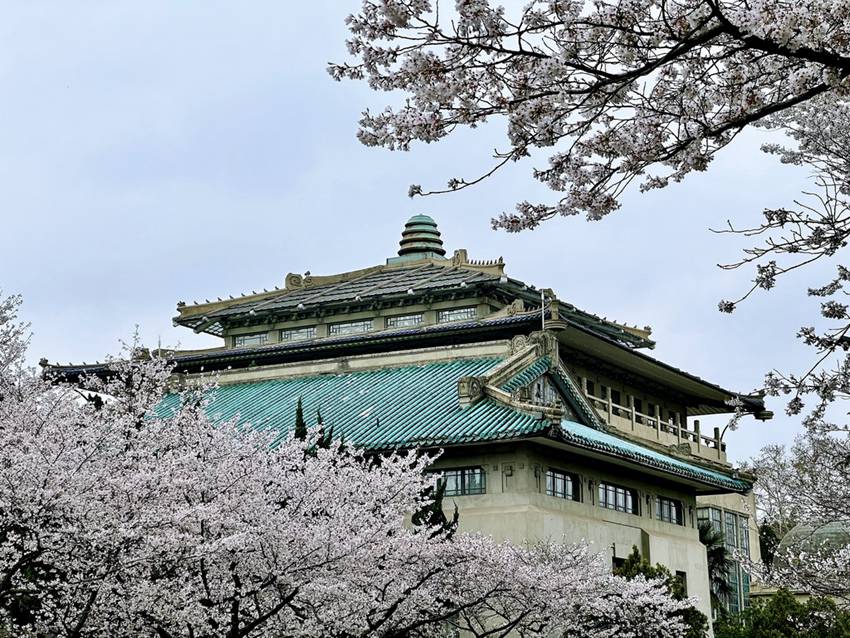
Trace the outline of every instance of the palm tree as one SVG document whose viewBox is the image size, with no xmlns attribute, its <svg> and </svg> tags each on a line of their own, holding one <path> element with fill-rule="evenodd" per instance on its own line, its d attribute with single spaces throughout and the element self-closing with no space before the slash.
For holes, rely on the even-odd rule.
<svg viewBox="0 0 850 638">
<path fill-rule="evenodd" d="M 724 534 L 715 528 L 708 522 L 699 523 L 699 539 L 706 549 L 712 609 L 726 609 L 723 600 L 732 593 L 728 580 L 728 574 L 733 569 L 734 565 L 726 546 Z"/>
</svg>

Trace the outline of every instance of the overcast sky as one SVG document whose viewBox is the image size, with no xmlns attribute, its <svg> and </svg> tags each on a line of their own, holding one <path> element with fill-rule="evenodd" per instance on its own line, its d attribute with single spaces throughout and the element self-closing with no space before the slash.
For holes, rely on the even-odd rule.
<svg viewBox="0 0 850 638">
<path fill-rule="evenodd" d="M 808 184 L 805 172 L 783 166 L 758 151 L 765 134 L 749 134 L 723 153 L 707 172 L 658 193 L 628 193 L 621 211 L 600 222 L 563 218 L 520 236 L 491 231 L 488 219 L 523 199 L 547 199 L 548 193 L 530 177 L 531 163 L 514 166 L 478 188 L 439 198 L 408 200 L 407 185 L 440 186 L 451 176 L 474 176 L 487 166 L 491 148 L 504 145 L 502 121 L 405 154 L 363 147 L 354 137 L 360 111 L 384 106 L 391 97 L 371 93 L 364 84 L 334 83 L 325 71 L 327 61 L 345 59 L 343 17 L 358 7 L 356 1 L 271 2 L 147 2 L 6 3 L 0 22 L 0 290 L 25 297 L 24 316 L 32 325 L 31 361 L 90 362 L 115 352 L 137 323 L 147 343 L 189 346 L 217 345 L 215 339 L 171 326 L 176 304 L 283 285 L 286 272 L 329 274 L 377 264 L 395 253 L 403 223 L 412 213 L 428 213 L 438 221 L 448 251 L 464 246 L 475 259 L 504 257 L 509 275 L 556 291 L 559 297 L 585 309 L 626 323 L 653 326 L 657 357 L 733 390 L 747 391 L 757 386 L 768 369 L 801 370 L 811 355 L 793 337 L 817 307 L 803 296 L 806 286 L 823 283 L 813 274 L 789 279 L 770 295 L 759 295 L 730 317 L 716 311 L 717 301 L 743 292 L 751 274 L 719 271 L 715 264 L 735 259 L 742 242 L 709 232 L 729 219 L 741 224 L 756 222 L 763 207 L 787 204 Z M 775 401 L 773 422 L 744 421 L 742 429 L 727 436 L 731 457 L 742 461 L 768 442 L 790 442 L 798 426 Z"/>
</svg>

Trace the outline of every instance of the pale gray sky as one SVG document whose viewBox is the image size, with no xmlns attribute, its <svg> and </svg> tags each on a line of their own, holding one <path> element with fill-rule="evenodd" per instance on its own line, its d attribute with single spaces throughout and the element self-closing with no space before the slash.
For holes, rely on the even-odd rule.
<svg viewBox="0 0 850 638">
<path fill-rule="evenodd" d="M 731 317 L 716 312 L 717 300 L 734 296 L 746 287 L 750 273 L 723 273 L 714 264 L 735 258 L 741 242 L 709 233 L 730 218 L 742 224 L 756 221 L 763 206 L 788 204 L 807 185 L 806 174 L 760 154 L 757 133 L 738 140 L 706 173 L 652 194 L 629 193 L 620 212 L 599 223 L 564 218 L 520 237 L 489 230 L 489 218 L 520 200 L 549 197 L 530 176 L 531 163 L 514 166 L 478 188 L 439 198 L 409 200 L 408 184 L 443 185 L 450 176 L 473 175 L 488 165 L 488 152 L 502 141 L 502 122 L 403 154 L 363 147 L 355 139 L 356 121 L 364 107 L 381 108 L 389 97 L 371 93 L 364 84 L 334 83 L 325 72 L 326 62 L 345 58 L 343 17 L 357 8 L 356 0 L 300 2 L 147 1 L 6 3 L 0 22 L 0 290 L 25 295 L 24 315 L 34 330 L 30 358 L 80 362 L 104 358 L 138 325 L 148 344 L 212 345 L 216 341 L 170 325 L 177 301 L 210 298 L 281 285 L 287 272 L 333 273 L 380 263 L 395 252 L 402 225 L 409 215 L 423 211 L 437 219 L 448 249 L 467 247 L 472 258 L 505 257 L 509 275 L 556 291 L 559 297 L 593 312 L 633 324 L 653 326 L 657 357 L 734 390 L 750 390 L 773 367 L 799 371 L 810 355 L 793 337 L 799 326 L 810 322 L 817 305 L 802 297 L 813 276 L 792 278 L 770 295 L 760 295 Z M 732 458 L 742 460 L 770 441 L 789 442 L 798 426 L 775 401 L 776 420 L 764 424 L 750 419 L 727 437 Z"/>
</svg>

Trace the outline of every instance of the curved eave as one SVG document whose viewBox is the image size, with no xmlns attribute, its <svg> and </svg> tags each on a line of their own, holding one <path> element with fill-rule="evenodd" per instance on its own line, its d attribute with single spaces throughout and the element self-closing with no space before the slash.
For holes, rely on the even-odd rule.
<svg viewBox="0 0 850 638">
<path fill-rule="evenodd" d="M 410 449 L 414 447 L 427 451 L 434 451 L 447 448 L 479 447 L 483 445 L 509 441 L 517 442 L 524 441 L 562 450 L 599 462 L 629 468 L 640 474 L 648 474 L 665 481 L 688 486 L 701 495 L 722 494 L 733 492 L 743 494 L 752 490 L 752 483 L 742 479 L 726 478 L 712 478 L 693 471 L 675 468 L 651 458 L 638 455 L 628 456 L 613 448 L 600 445 L 579 437 L 568 437 L 558 435 L 548 422 L 541 422 L 537 430 L 508 432 L 496 437 L 483 438 L 475 436 L 469 436 L 467 441 L 457 437 L 451 438 L 428 437 L 418 441 L 399 441 L 368 449 L 378 453 Z"/>
<path fill-rule="evenodd" d="M 559 340 L 564 346 L 578 351 L 598 361 L 602 361 L 639 377 L 653 380 L 660 385 L 689 398 L 688 416 L 731 413 L 735 410 L 727 403 L 730 399 L 739 398 L 744 404 L 744 411 L 755 414 L 765 414 L 765 405 L 762 397 L 741 394 L 724 388 L 654 358 L 640 351 L 625 347 L 616 341 L 605 337 L 587 328 L 571 322 L 568 327 L 558 333 Z"/>
<path fill-rule="evenodd" d="M 638 336 L 607 320 L 591 313 L 580 309 L 562 300 L 558 300 L 559 313 L 559 319 L 571 325 L 588 331 L 592 334 L 599 335 L 617 343 L 629 350 L 643 348 L 653 349 L 656 343 L 650 339 Z M 527 285 L 521 281 L 510 278 L 506 281 L 498 284 L 501 290 L 506 291 L 533 306 L 540 304 L 540 290 Z"/>
<path fill-rule="evenodd" d="M 301 291 L 282 291 L 274 293 L 272 297 L 265 293 L 246 299 L 224 301 L 183 308 L 173 320 L 174 325 L 184 326 L 196 332 L 204 332 L 219 337 L 223 335 L 225 323 L 234 321 L 241 325 L 259 325 L 277 321 L 282 316 L 296 315 L 302 318 L 341 309 L 347 312 L 373 307 L 376 302 L 395 305 L 399 302 L 409 303 L 420 302 L 426 297 L 430 299 L 455 298 L 462 292 L 464 296 L 475 294 L 491 295 L 507 304 L 518 298 L 533 308 L 540 305 L 539 290 L 519 280 L 492 275 L 470 268 L 463 289 L 455 285 L 440 287 L 429 287 L 412 296 L 406 292 L 387 294 L 374 291 L 358 300 L 352 297 L 330 301 L 318 299 L 314 301 L 305 300 L 305 307 L 279 307 L 273 303 L 276 298 L 284 299 Z M 628 349 L 653 348 L 655 344 L 652 340 L 638 336 L 611 322 L 559 300 L 560 319 L 619 343 Z M 322 286 L 310 290 L 317 295 L 321 295 Z M 459 269 L 443 265 L 447 273 Z M 375 268 L 362 271 L 371 272 Z"/>
<path fill-rule="evenodd" d="M 336 337 L 327 337 L 291 343 L 281 343 L 263 346 L 223 349 L 170 357 L 168 361 L 175 366 L 175 372 L 193 372 L 202 367 L 207 371 L 231 367 L 242 367 L 273 364 L 283 362 L 330 358 L 336 356 L 404 349 L 449 343 L 468 343 L 509 337 L 526 328 L 531 329 L 539 320 L 533 312 L 511 316 L 479 320 Z M 44 375 L 74 380 L 85 374 L 103 375 L 108 373 L 108 364 L 99 363 L 87 365 L 49 365 L 44 368 Z"/>
</svg>

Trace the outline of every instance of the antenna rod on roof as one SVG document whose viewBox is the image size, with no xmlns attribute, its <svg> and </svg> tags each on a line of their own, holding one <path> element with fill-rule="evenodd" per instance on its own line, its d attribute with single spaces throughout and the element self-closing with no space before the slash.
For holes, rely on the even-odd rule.
<svg viewBox="0 0 850 638">
<path fill-rule="evenodd" d="M 541 330 L 545 330 L 545 295 L 544 290 L 541 289 Z"/>
</svg>

